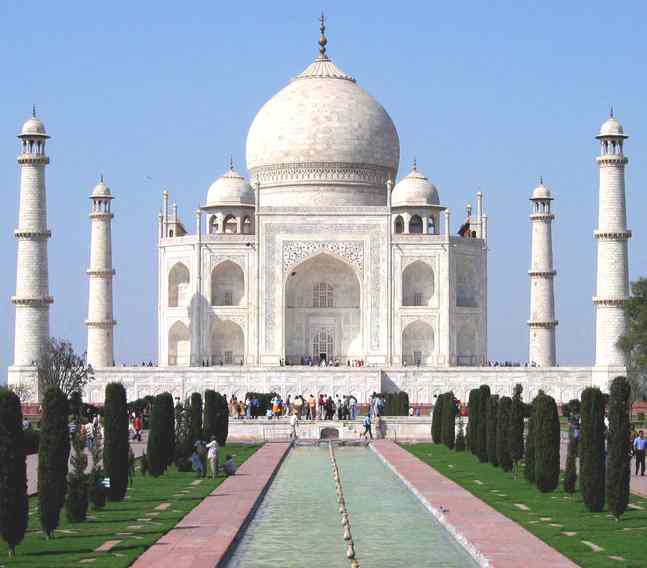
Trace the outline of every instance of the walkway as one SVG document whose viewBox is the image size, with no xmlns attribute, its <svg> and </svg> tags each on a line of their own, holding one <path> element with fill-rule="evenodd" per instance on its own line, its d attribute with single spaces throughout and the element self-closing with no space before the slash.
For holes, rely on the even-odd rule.
<svg viewBox="0 0 647 568">
<path fill-rule="evenodd" d="M 132 566 L 138 568 L 202 568 L 218 566 L 236 540 L 239 532 L 252 514 L 290 447 L 289 443 L 272 443 L 265 445 L 254 453 L 240 468 L 235 476 L 228 478 L 220 485 L 169 532 L 148 549 Z"/>
<path fill-rule="evenodd" d="M 544 568 L 548 565 L 552 568 L 576 568 L 576 565 L 513 521 L 502 515 L 458 485 L 445 477 L 410 453 L 390 441 L 378 440 L 373 443 L 373 449 L 418 496 L 446 528 L 468 547 L 483 564 L 487 561 L 489 566 L 495 568 Z M 441 512 L 442 507 L 449 510 L 445 513 Z"/>
</svg>

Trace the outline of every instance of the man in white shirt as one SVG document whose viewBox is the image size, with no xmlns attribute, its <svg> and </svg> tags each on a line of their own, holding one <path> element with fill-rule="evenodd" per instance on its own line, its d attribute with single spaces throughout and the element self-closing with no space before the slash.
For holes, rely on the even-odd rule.
<svg viewBox="0 0 647 568">
<path fill-rule="evenodd" d="M 208 460 L 211 465 L 212 473 L 212 478 L 215 479 L 217 475 L 219 468 L 219 463 L 218 452 L 219 448 L 218 443 L 215 436 L 211 435 L 211 441 L 205 446 L 208 450 Z"/>
<path fill-rule="evenodd" d="M 296 430 L 298 419 L 297 415 L 297 411 L 295 410 L 292 414 L 290 418 L 290 429 L 291 427 L 290 435 L 290 439 L 295 439 L 295 441 L 297 437 Z"/>
</svg>

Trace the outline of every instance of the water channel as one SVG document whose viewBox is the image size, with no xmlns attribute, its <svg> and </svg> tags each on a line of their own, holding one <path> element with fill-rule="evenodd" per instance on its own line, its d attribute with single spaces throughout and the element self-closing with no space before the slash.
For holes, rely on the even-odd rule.
<svg viewBox="0 0 647 568">
<path fill-rule="evenodd" d="M 304 447 L 295 447 L 290 451 L 227 565 L 228 568 L 258 568 L 273 565 L 285 567 L 324 566 L 328 568 L 349 568 L 350 562 L 347 558 L 327 447 Z M 459 543 L 452 537 L 391 470 L 386 467 L 370 449 L 362 447 L 338 447 L 336 451 L 358 561 L 362 567 L 380 568 L 429 567 L 474 567 L 478 565 Z"/>
</svg>

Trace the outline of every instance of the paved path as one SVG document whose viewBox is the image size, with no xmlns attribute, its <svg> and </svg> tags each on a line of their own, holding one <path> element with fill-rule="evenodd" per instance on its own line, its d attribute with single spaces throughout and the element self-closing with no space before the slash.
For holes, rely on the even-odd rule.
<svg viewBox="0 0 647 568">
<path fill-rule="evenodd" d="M 228 478 L 219 486 L 171 530 L 153 545 L 132 565 L 136 568 L 212 568 L 219 565 L 236 539 L 240 530 L 254 511 L 262 495 L 282 461 L 290 446 L 286 443 L 270 443 L 257 450 L 240 468 L 235 476 Z"/>
<path fill-rule="evenodd" d="M 482 562 L 487 561 L 492 568 L 577 568 L 575 564 L 513 521 L 502 515 L 458 485 L 445 477 L 410 453 L 390 441 L 378 440 L 373 443 L 373 448 L 401 478 L 422 500 L 440 521 L 448 529 L 473 552 L 474 556 Z M 447 513 L 440 513 L 441 506 L 447 508 Z"/>
<path fill-rule="evenodd" d="M 38 478 L 38 454 L 32 454 L 27 456 L 26 460 L 27 468 L 27 485 L 28 495 L 31 496 L 37 494 Z M 144 436 L 142 442 L 131 442 L 131 444 L 135 457 L 140 457 L 145 452 L 146 446 L 146 437 Z M 88 454 L 88 472 L 90 468 L 92 460 L 88 451 L 85 452 Z"/>
</svg>

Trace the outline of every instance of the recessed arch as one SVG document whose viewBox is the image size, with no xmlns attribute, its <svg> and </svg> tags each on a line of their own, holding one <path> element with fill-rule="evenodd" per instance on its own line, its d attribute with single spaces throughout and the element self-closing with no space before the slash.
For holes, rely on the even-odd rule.
<svg viewBox="0 0 647 568">
<path fill-rule="evenodd" d="M 184 323 L 180 321 L 176 321 L 169 330 L 168 335 L 168 366 L 189 366 L 190 362 L 190 332 L 188 326 Z"/>
<path fill-rule="evenodd" d="M 430 306 L 433 300 L 435 285 L 433 268 L 429 264 L 423 261 L 414 261 L 405 268 L 402 275 L 402 306 Z"/>
<path fill-rule="evenodd" d="M 168 307 L 183 307 L 187 306 L 190 300 L 190 272 L 186 265 L 182 262 L 177 262 L 170 270 L 168 278 Z"/>
<path fill-rule="evenodd" d="M 251 234 L 252 232 L 252 222 L 250 216 L 246 216 L 243 218 L 242 225 L 242 232 L 245 234 Z"/>
<path fill-rule="evenodd" d="M 423 234 L 423 225 L 422 218 L 418 215 L 414 215 L 410 218 L 409 225 L 409 234 Z"/>
<path fill-rule="evenodd" d="M 231 214 L 226 216 L 223 222 L 224 233 L 229 234 L 234 234 L 238 233 L 238 223 L 236 217 Z"/>
<path fill-rule="evenodd" d="M 231 260 L 227 260 L 220 263 L 212 270 L 211 277 L 211 305 L 216 306 L 238 306 L 244 304 L 245 290 L 245 278 L 242 268 Z"/>
<path fill-rule="evenodd" d="M 209 218 L 208 229 L 208 233 L 211 234 L 216 234 L 219 232 L 219 228 L 220 228 L 218 219 L 217 215 L 213 215 Z"/>
<path fill-rule="evenodd" d="M 404 233 L 404 221 L 401 215 L 399 215 L 395 218 L 394 227 L 394 231 L 396 234 L 400 234 Z"/>
<path fill-rule="evenodd" d="M 432 364 L 432 359 L 435 341 L 434 330 L 430 324 L 421 320 L 417 320 L 408 324 L 404 329 L 402 335 L 402 359 L 408 365 L 420 365 L 427 366 Z"/>
<path fill-rule="evenodd" d="M 212 365 L 241 365 L 244 361 L 244 332 L 240 325 L 235 322 L 228 320 L 218 320 L 213 327 L 210 348 Z"/>
<path fill-rule="evenodd" d="M 459 327 L 457 335 L 457 362 L 459 366 L 476 366 L 478 363 L 476 349 L 476 333 L 472 325 L 465 323 Z"/>
</svg>

